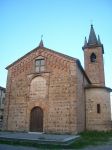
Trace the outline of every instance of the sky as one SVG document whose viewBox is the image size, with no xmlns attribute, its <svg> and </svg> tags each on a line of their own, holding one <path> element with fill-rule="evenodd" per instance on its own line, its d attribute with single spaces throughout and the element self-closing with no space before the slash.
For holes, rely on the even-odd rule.
<svg viewBox="0 0 112 150">
<path fill-rule="evenodd" d="M 6 87 L 7 71 L 5 67 L 12 63 L 16 60 L 36 47 L 37 47 L 41 39 L 41 35 L 43 35 L 44 46 L 57 51 L 79 59 L 81 62 L 82 66 L 84 66 L 84 63 L 82 47 L 84 43 L 85 36 L 88 38 L 90 30 L 90 25 L 93 24 L 96 34 L 96 35 L 100 34 L 100 39 L 104 46 L 104 60 L 105 74 L 106 86 L 112 88 L 112 0 L 0 0 L 0 86 Z"/>
</svg>

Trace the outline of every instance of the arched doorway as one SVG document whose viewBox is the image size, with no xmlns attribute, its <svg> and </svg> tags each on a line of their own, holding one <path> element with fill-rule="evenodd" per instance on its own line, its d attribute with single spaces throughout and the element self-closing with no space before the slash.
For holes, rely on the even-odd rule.
<svg viewBox="0 0 112 150">
<path fill-rule="evenodd" d="M 31 110 L 30 117 L 30 131 L 33 132 L 43 132 L 43 110 L 39 107 L 35 107 Z"/>
</svg>

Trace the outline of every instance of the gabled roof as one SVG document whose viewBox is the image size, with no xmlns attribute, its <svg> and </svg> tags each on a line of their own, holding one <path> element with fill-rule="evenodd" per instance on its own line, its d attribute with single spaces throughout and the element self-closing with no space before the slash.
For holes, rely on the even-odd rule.
<svg viewBox="0 0 112 150">
<path fill-rule="evenodd" d="M 51 50 L 51 49 L 45 47 L 40 47 L 40 44 L 39 46 L 35 48 L 23 56 L 21 57 L 17 60 L 11 64 L 6 67 L 6 69 L 8 69 L 15 64 L 30 54 L 36 51 L 37 51 L 41 48 L 41 49 L 46 50 L 53 53 L 57 54 L 68 59 L 75 60 L 76 62 L 77 59 L 73 57 L 67 55 L 56 51 L 55 50 Z"/>
<path fill-rule="evenodd" d="M 39 50 L 40 48 L 48 51 L 59 55 L 68 59 L 72 60 L 76 62 L 78 66 L 81 70 L 89 83 L 91 84 L 91 82 L 88 77 L 83 68 L 79 60 L 75 58 L 62 53 L 58 52 L 54 50 L 52 50 L 48 48 L 44 47 L 40 47 L 40 44 L 39 46 L 29 52 L 14 62 L 6 67 L 6 69 L 8 69 L 24 58 L 28 56 L 30 54 L 34 52 Z"/>
</svg>

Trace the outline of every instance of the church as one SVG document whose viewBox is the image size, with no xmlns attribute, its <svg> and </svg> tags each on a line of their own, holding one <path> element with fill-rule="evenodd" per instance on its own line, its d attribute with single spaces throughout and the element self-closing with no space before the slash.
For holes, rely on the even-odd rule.
<svg viewBox="0 0 112 150">
<path fill-rule="evenodd" d="M 84 46 L 82 48 L 84 55 L 84 69 L 78 59 L 55 51 L 51 49 L 45 47 L 42 38 L 39 44 L 39 46 L 29 52 L 5 68 L 8 70 L 7 81 L 6 94 L 6 98 L 4 112 L 3 126 L 3 130 L 8 131 L 33 132 L 37 132 L 65 134 L 73 134 L 81 132 L 81 131 L 90 130 L 106 131 L 112 129 L 111 117 L 110 96 L 111 89 L 105 86 L 104 64 L 103 60 L 104 48 L 99 36 L 97 39 L 94 29 L 93 25 L 90 26 L 90 32 L 88 40 L 85 38 Z"/>
</svg>

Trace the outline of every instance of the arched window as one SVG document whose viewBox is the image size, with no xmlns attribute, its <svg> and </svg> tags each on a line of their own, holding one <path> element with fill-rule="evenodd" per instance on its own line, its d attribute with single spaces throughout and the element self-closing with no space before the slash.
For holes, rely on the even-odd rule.
<svg viewBox="0 0 112 150">
<path fill-rule="evenodd" d="M 96 56 L 93 52 L 90 57 L 90 61 L 92 62 L 96 62 Z"/>
<path fill-rule="evenodd" d="M 30 84 L 30 99 L 32 100 L 36 100 L 40 98 L 43 99 L 46 97 L 47 92 L 46 79 L 44 77 L 38 76 L 34 78 L 33 78 Z"/>
<path fill-rule="evenodd" d="M 45 59 L 42 57 L 38 57 L 35 61 L 35 68 L 36 72 L 41 72 L 45 71 Z"/>
</svg>

